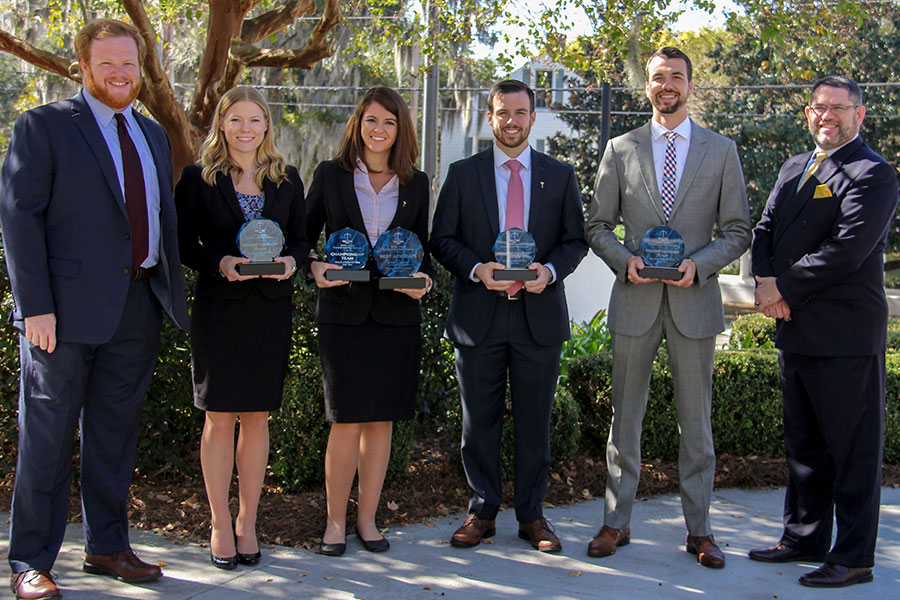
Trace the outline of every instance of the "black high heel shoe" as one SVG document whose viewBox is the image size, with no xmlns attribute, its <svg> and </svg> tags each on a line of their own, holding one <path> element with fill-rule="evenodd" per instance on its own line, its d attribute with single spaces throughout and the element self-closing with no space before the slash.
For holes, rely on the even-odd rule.
<svg viewBox="0 0 900 600">
<path fill-rule="evenodd" d="M 236 562 L 243 565 L 253 566 L 258 564 L 261 559 L 261 551 L 259 550 L 255 553 L 245 554 L 238 551 L 236 555 Z M 237 544 L 236 525 L 236 518 L 232 520 L 232 527 L 235 537 L 236 542 Z"/>
<path fill-rule="evenodd" d="M 210 542 L 210 562 L 216 567 L 225 570 L 233 570 L 237 567 L 238 561 L 238 554 L 230 557 L 218 557 L 214 555 L 211 545 L 211 540 Z M 212 526 L 210 526 L 210 537 L 212 533 Z"/>
</svg>

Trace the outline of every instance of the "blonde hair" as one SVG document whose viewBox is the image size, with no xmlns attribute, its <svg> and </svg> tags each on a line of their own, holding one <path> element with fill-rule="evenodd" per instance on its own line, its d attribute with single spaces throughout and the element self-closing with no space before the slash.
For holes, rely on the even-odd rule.
<svg viewBox="0 0 900 600">
<path fill-rule="evenodd" d="M 249 86 L 238 86 L 225 93 L 218 102 L 208 134 L 201 146 L 200 159 L 203 180 L 211 186 L 215 185 L 215 178 L 218 173 L 229 174 L 233 171 L 242 174 L 242 169 L 231 160 L 226 139 L 220 127 L 228 110 L 237 102 L 249 101 L 258 105 L 263 112 L 266 120 L 267 128 L 262 142 L 257 149 L 256 163 L 259 167 L 255 177 L 255 182 L 261 190 L 266 178 L 278 185 L 286 179 L 285 160 L 275 146 L 272 133 L 271 113 L 267 102 L 259 91 Z"/>
</svg>

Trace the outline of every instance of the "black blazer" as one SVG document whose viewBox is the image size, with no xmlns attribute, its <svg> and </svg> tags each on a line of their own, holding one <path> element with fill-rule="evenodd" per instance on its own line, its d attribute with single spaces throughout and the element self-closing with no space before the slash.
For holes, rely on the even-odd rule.
<svg viewBox="0 0 900 600">
<path fill-rule="evenodd" d="M 483 152 L 452 164 L 441 190 L 432 226 L 431 247 L 436 259 L 456 277 L 446 326 L 447 337 L 453 342 L 464 346 L 478 345 L 490 327 L 497 294 L 468 276 L 476 264 L 494 261 L 492 247 L 499 233 L 499 212 L 494 174 L 493 147 Z M 527 229 L 534 237 L 537 248 L 536 262 L 553 264 L 558 278 L 540 294 L 525 293 L 523 300 L 529 329 L 535 341 L 543 346 L 560 343 L 571 337 L 563 281 L 576 267 L 587 253 L 581 195 L 573 167 L 532 150 L 531 205 Z"/>
<path fill-rule="evenodd" d="M 791 310 L 791 322 L 777 321 L 776 346 L 784 350 L 815 356 L 859 356 L 883 353 L 888 309 L 884 293 L 883 253 L 893 214 L 898 201 L 898 184 L 895 170 L 858 137 L 836 152 L 819 167 L 799 191 L 797 186 L 810 156 L 809 152 L 794 156 L 784 164 L 755 231 L 752 247 L 752 264 L 755 275 L 776 277 L 776 284 Z"/>
<path fill-rule="evenodd" d="M 404 294 L 391 290 L 378 290 L 375 278 L 379 273 L 371 256 L 366 268 L 373 274 L 373 279 L 367 283 L 352 282 L 342 286 L 319 289 L 316 316 L 317 322 L 354 325 L 363 323 L 370 316 L 375 322 L 387 325 L 412 325 L 420 323 L 422 319 L 418 301 Z M 354 186 L 353 173 L 343 169 L 333 161 L 324 161 L 317 166 L 306 200 L 307 216 L 307 237 L 316 244 L 324 226 L 326 239 L 335 231 L 348 227 L 365 234 L 366 230 Z M 413 231 L 426 246 L 428 234 L 429 184 L 426 174 L 416 169 L 412 181 L 400 186 L 397 210 L 389 228 L 401 227 Z M 427 247 L 420 270 L 430 276 L 433 272 Z M 306 261 L 305 270 L 308 276 L 310 261 Z"/>
<path fill-rule="evenodd" d="M 286 297 L 292 293 L 293 281 L 262 278 L 246 281 L 229 282 L 219 273 L 219 264 L 224 255 L 241 256 L 237 243 L 238 231 L 245 221 L 230 175 L 218 173 L 215 186 L 210 186 L 201 178 L 202 166 L 195 164 L 184 167 L 174 194 L 178 217 L 178 237 L 183 264 L 197 271 L 198 277 L 194 295 L 232 299 L 244 298 L 253 286 L 257 286 L 264 295 L 270 298 Z M 285 234 L 285 247 L 280 255 L 293 257 L 300 268 L 307 259 L 311 246 L 307 240 L 303 185 L 295 167 L 287 166 L 287 179 L 277 186 L 267 179 L 264 184 L 265 199 L 262 216 L 279 224 Z"/>
</svg>

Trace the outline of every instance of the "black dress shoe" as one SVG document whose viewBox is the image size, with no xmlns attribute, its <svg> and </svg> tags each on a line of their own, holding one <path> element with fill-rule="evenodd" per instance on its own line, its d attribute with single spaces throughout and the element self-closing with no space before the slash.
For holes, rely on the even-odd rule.
<svg viewBox="0 0 900 600">
<path fill-rule="evenodd" d="M 383 537 L 379 540 L 369 541 L 365 540 L 357 529 L 356 536 L 360 541 L 365 549 L 370 552 L 385 552 L 390 548 L 390 544 L 388 540 Z"/>
<path fill-rule="evenodd" d="M 330 543 L 320 542 L 318 550 L 318 554 L 329 556 L 341 556 L 345 553 L 346 543 Z"/>
<path fill-rule="evenodd" d="M 779 542 L 772 546 L 761 548 L 753 549 L 748 552 L 749 558 L 756 561 L 776 563 L 793 562 L 824 562 L 827 552 L 808 552 L 794 549 Z"/>
<path fill-rule="evenodd" d="M 826 562 L 817 569 L 803 575 L 799 579 L 799 583 L 805 586 L 812 587 L 843 587 L 858 583 L 865 583 L 873 581 L 872 569 L 868 567 L 858 568 L 852 568 L 841 565 Z"/>
</svg>

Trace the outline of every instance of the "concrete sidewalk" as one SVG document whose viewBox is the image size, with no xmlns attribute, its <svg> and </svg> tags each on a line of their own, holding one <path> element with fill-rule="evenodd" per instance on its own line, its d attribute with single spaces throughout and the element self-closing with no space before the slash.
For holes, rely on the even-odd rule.
<svg viewBox="0 0 900 600">
<path fill-rule="evenodd" d="M 279 547 L 264 547 L 262 562 L 255 568 L 240 567 L 230 572 L 216 569 L 209 563 L 208 548 L 193 544 L 175 544 L 153 533 L 133 531 L 131 540 L 139 556 L 149 562 L 164 562 L 165 578 L 150 585 L 130 585 L 81 572 L 83 538 L 80 524 L 70 525 L 55 571 L 66 600 L 126 598 L 232 600 L 258 598 L 302 598 L 384 600 L 513 598 L 667 600 L 671 598 L 712 599 L 801 599 L 842 598 L 887 600 L 900 597 L 900 489 L 884 489 L 874 582 L 837 590 L 823 590 L 799 586 L 796 578 L 818 565 L 788 563 L 780 565 L 754 562 L 745 557 L 748 549 L 772 543 L 780 536 L 783 489 L 767 491 L 724 490 L 714 493 L 712 520 L 715 535 L 728 560 L 724 570 L 712 570 L 697 565 L 695 557 L 684 552 L 684 528 L 679 497 L 667 494 L 635 505 L 631 544 L 605 559 L 589 559 L 584 553 L 602 518 L 602 500 L 545 510 L 563 543 L 563 553 L 554 555 L 538 553 L 516 535 L 517 527 L 513 511 L 500 512 L 497 522 L 498 535 L 491 542 L 472 549 L 456 549 L 446 542 L 465 515 L 454 515 L 427 523 L 390 530 L 391 551 L 383 554 L 367 553 L 353 536 L 349 536 L 347 553 L 339 558 L 320 556 L 308 551 Z M 0 552 L 5 557 L 8 531 L 0 530 Z M 9 514 L 0 513 L 0 522 L 5 522 Z"/>
</svg>

